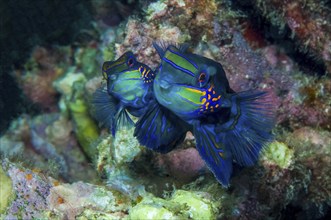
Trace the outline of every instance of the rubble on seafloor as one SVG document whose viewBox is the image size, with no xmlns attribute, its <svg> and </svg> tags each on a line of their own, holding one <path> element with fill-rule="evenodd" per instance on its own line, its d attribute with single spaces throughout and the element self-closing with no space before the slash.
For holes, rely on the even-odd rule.
<svg viewBox="0 0 331 220">
<path fill-rule="evenodd" d="M 0 138 L 2 163 L 0 167 L 1 195 L 7 195 L 0 199 L 0 217 L 6 219 L 34 218 L 123 219 L 211 219 L 219 218 L 236 219 L 273 219 L 286 216 L 295 218 L 318 219 L 330 212 L 331 200 L 330 176 L 331 140 L 331 92 L 330 75 L 323 76 L 307 74 L 299 69 L 299 64 L 275 45 L 270 43 L 246 24 L 248 17 L 228 6 L 227 1 L 213 1 L 166 0 L 148 3 L 139 17 L 131 16 L 119 26 L 108 27 L 105 21 L 110 18 L 99 12 L 104 23 L 99 28 L 100 38 L 95 38 L 75 49 L 68 46 L 47 48 L 36 47 L 23 69 L 13 72 L 25 95 L 32 103 L 48 113 L 36 115 L 24 115 L 13 121 L 7 132 Z M 257 165 L 245 168 L 235 167 L 230 187 L 224 189 L 210 173 L 194 147 L 194 137 L 189 133 L 184 143 L 177 149 L 164 155 L 153 152 L 141 146 L 133 136 L 133 129 L 123 129 L 113 137 L 106 131 L 98 128 L 90 113 L 90 96 L 96 88 L 104 84 L 100 68 L 102 61 L 116 58 L 131 49 L 140 61 L 156 69 L 160 59 L 152 46 L 154 39 L 178 43 L 188 42 L 192 51 L 220 62 L 223 66 L 232 88 L 237 92 L 255 88 L 269 92 L 275 109 L 278 124 L 274 130 L 275 140 L 265 148 Z M 324 12 L 315 17 L 312 8 L 317 7 L 322 11 L 328 10 L 311 1 L 299 8 L 300 1 L 293 0 L 282 6 L 271 0 L 269 4 L 254 0 L 254 4 L 269 20 L 271 12 L 276 14 L 281 26 L 287 23 L 301 46 L 307 48 L 321 58 L 329 72 L 330 37 L 328 16 Z M 317 44 L 317 36 L 322 36 L 322 44 Z M 307 30 L 317 26 L 317 32 Z"/>
</svg>

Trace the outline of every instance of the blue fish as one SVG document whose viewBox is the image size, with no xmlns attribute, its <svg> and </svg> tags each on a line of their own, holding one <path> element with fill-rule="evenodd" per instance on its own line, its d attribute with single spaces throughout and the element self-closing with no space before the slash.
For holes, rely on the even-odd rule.
<svg viewBox="0 0 331 220">
<path fill-rule="evenodd" d="M 233 161 L 242 166 L 250 166 L 255 164 L 263 147 L 272 140 L 272 136 L 271 131 L 274 126 L 274 122 L 273 105 L 268 100 L 266 92 L 254 91 L 248 91 L 236 93 L 230 87 L 224 71 L 221 64 L 215 61 L 199 55 L 188 52 L 188 46 L 177 47 L 173 45 L 159 45 L 154 42 L 154 46 L 161 57 L 161 63 L 157 71 L 153 86 L 154 90 L 154 95 L 158 103 L 169 110 L 187 124 L 183 129 L 192 129 L 196 140 L 198 151 L 219 182 L 224 186 L 228 186 L 232 170 Z M 154 133 L 155 137 L 160 133 Z"/>
<path fill-rule="evenodd" d="M 146 109 L 146 107 L 153 98 L 152 83 L 155 76 L 154 72 L 147 66 L 137 61 L 133 53 L 129 51 L 123 54 L 121 57 L 114 61 L 105 61 L 102 67 L 103 78 L 107 81 L 107 87 L 102 87 L 96 90 L 93 96 L 92 104 L 93 108 L 93 114 L 102 126 L 106 127 L 111 131 L 114 136 L 116 132 L 121 126 L 129 126 L 134 124 L 132 120 L 127 113 L 128 112 L 134 116 L 137 117 L 141 116 Z"/>
<path fill-rule="evenodd" d="M 155 110 L 156 102 L 153 91 L 153 81 L 155 77 L 155 72 L 151 70 L 148 66 L 139 62 L 131 51 L 125 53 L 115 61 L 105 61 L 102 68 L 103 77 L 107 82 L 107 86 L 97 89 L 93 96 L 92 102 L 93 110 L 93 114 L 97 121 L 103 126 L 109 129 L 112 133 L 114 137 L 117 130 L 123 127 L 129 127 L 135 125 L 129 114 L 139 118 L 144 114 L 145 116 L 151 111 Z M 146 130 L 147 133 L 141 134 L 140 130 L 136 128 L 134 134 L 141 144 L 153 150 L 163 153 L 169 152 L 171 150 L 183 141 L 185 137 L 185 133 L 179 123 L 176 115 L 169 116 L 171 112 L 167 109 L 162 107 L 158 109 L 159 115 L 154 119 L 159 123 L 152 123 Z M 138 120 L 137 124 L 141 127 L 146 128 L 142 120 Z M 156 137 L 153 135 L 159 132 L 164 132 Z"/>
</svg>

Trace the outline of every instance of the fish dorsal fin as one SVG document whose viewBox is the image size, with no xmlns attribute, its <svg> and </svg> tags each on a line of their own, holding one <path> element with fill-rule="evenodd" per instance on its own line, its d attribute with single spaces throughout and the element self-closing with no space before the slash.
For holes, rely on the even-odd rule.
<svg viewBox="0 0 331 220">
<path fill-rule="evenodd" d="M 188 51 L 189 49 L 189 44 L 187 43 L 183 43 L 179 45 L 179 51 L 183 52 L 183 53 Z"/>
<path fill-rule="evenodd" d="M 98 88 L 94 93 L 92 97 L 91 103 L 92 105 L 92 116 L 98 121 L 99 125 L 106 128 L 110 130 L 113 130 L 114 120 L 115 120 L 115 116 L 118 110 L 118 106 L 119 102 L 116 98 L 108 94 L 107 89 L 102 87 L 103 88 Z"/>
<path fill-rule="evenodd" d="M 217 140 L 216 134 L 214 130 L 215 125 L 209 124 L 204 124 L 196 123 L 193 127 L 193 133 L 196 139 L 196 146 L 198 151 L 200 155 L 217 179 L 223 186 L 227 187 L 229 184 L 229 180 L 231 176 L 232 172 L 232 155 L 228 152 L 223 144 Z"/>
<path fill-rule="evenodd" d="M 149 105 L 148 109 L 136 124 L 134 134 L 137 138 L 140 143 L 148 148 L 161 153 L 166 153 L 170 151 L 175 148 L 178 144 L 182 143 L 185 138 L 187 130 L 186 124 L 179 119 L 178 117 L 162 106 L 156 102 L 154 102 Z"/>
<path fill-rule="evenodd" d="M 157 41 L 159 42 L 154 41 L 153 44 L 154 47 L 158 53 L 160 57 L 160 58 L 164 57 L 165 53 L 168 48 L 172 48 L 172 50 L 182 52 L 182 53 L 187 52 L 189 48 L 189 44 L 187 43 L 179 44 L 169 41 Z"/>
</svg>

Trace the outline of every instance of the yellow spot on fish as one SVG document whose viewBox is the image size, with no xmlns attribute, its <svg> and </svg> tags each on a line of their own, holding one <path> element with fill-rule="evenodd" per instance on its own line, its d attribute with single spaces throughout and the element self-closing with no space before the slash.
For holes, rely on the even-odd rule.
<svg viewBox="0 0 331 220">
<path fill-rule="evenodd" d="M 203 98 L 202 100 L 202 104 L 204 104 L 206 102 L 206 98 Z"/>
<path fill-rule="evenodd" d="M 212 99 L 211 98 L 211 95 L 209 93 L 208 95 L 208 100 Z"/>
</svg>

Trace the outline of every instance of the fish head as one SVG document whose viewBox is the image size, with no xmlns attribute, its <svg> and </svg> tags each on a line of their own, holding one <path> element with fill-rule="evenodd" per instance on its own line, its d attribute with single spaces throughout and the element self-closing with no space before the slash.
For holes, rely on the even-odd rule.
<svg viewBox="0 0 331 220">
<path fill-rule="evenodd" d="M 165 51 L 162 57 L 162 61 L 159 68 L 154 81 L 154 94 L 159 103 L 172 111 L 180 117 L 186 119 L 192 119 L 205 116 L 207 114 L 215 112 L 222 106 L 221 98 L 227 88 L 221 88 L 228 86 L 228 82 L 225 76 L 223 69 L 220 69 L 221 65 L 216 62 L 198 55 L 181 51 L 173 46 L 169 46 Z M 223 83 L 215 82 L 215 80 L 219 80 L 223 80 Z M 218 88 L 215 87 L 216 84 Z"/>
<path fill-rule="evenodd" d="M 149 79 L 154 76 L 154 72 L 146 65 L 137 61 L 133 53 L 130 51 L 125 53 L 115 61 L 108 61 L 104 62 L 102 69 L 103 75 L 107 82 L 107 90 L 109 94 L 114 96 L 119 99 L 123 102 L 129 105 L 134 105 L 139 102 L 145 97 L 150 89 L 150 85 L 153 79 Z"/>
</svg>

